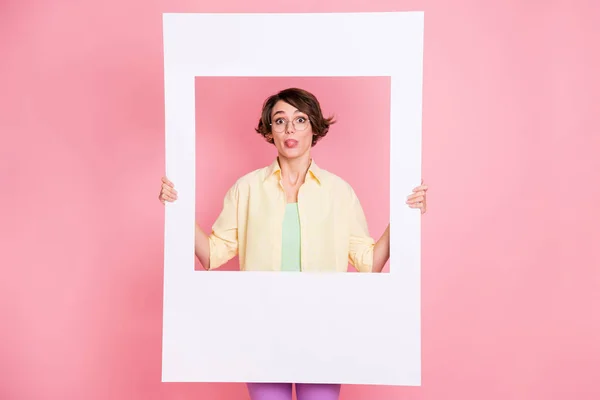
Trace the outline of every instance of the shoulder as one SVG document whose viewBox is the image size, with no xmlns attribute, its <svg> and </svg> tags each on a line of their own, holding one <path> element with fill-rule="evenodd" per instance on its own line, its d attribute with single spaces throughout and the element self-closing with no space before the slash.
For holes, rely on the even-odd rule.
<svg viewBox="0 0 600 400">
<path fill-rule="evenodd" d="M 249 191 L 251 187 L 255 186 L 263 182 L 267 176 L 269 172 L 269 167 L 263 167 L 252 171 L 247 173 L 236 180 L 229 190 L 229 191 L 237 194 L 247 192 Z"/>
<path fill-rule="evenodd" d="M 355 191 L 349 182 L 337 175 L 329 171 L 324 169 L 320 169 L 319 173 L 319 177 L 323 185 L 330 189 L 332 192 L 338 196 L 341 196 L 346 198 L 352 200 L 356 197 Z"/>
</svg>

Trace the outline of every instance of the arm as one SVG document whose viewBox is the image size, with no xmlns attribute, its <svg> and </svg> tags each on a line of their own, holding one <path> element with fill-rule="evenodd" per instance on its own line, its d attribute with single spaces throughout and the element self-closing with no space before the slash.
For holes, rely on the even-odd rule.
<svg viewBox="0 0 600 400">
<path fill-rule="evenodd" d="M 195 254 L 201 264 L 205 270 L 210 270 L 210 248 L 209 237 L 202 230 L 196 222 L 195 227 Z"/>
<path fill-rule="evenodd" d="M 195 255 L 205 270 L 217 268 L 235 256 L 238 250 L 237 233 L 237 211 L 238 187 L 237 182 L 234 186 L 228 190 L 223 203 L 223 208 L 217 220 L 213 226 L 213 232 L 208 236 L 195 222 Z M 177 201 L 178 195 L 173 183 L 167 177 L 163 177 L 159 199 L 163 203 Z"/>
<path fill-rule="evenodd" d="M 376 245 L 369 233 L 366 218 L 360 202 L 352 189 L 350 189 L 349 198 L 348 197 L 349 205 L 348 215 L 349 221 L 349 252 L 348 256 L 350 264 L 356 268 L 360 272 L 373 272 Z"/>
<path fill-rule="evenodd" d="M 390 227 L 389 223 L 386 229 L 380 238 L 376 243 L 374 247 L 373 254 L 373 263 L 372 272 L 380 273 L 389 259 L 390 253 Z"/>
<path fill-rule="evenodd" d="M 234 257 L 238 251 L 237 221 L 238 209 L 238 183 L 230 188 L 224 198 L 222 211 L 213 225 L 211 234 L 207 235 L 196 225 L 195 246 L 195 252 L 200 262 L 206 270 L 218 268 Z"/>
</svg>

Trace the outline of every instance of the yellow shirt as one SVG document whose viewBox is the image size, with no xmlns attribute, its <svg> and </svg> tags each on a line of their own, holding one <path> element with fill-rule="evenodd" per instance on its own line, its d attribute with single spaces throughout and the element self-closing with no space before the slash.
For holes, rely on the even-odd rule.
<svg viewBox="0 0 600 400">
<path fill-rule="evenodd" d="M 301 271 L 306 272 L 347 272 L 348 262 L 361 272 L 372 272 L 374 241 L 369 234 L 366 219 L 360 203 L 352 187 L 345 181 L 333 174 L 320 168 L 312 162 L 303 185 L 299 189 L 298 200 L 301 234 Z M 225 197 L 222 210 L 213 226 L 209 236 L 210 250 L 210 269 L 218 268 L 239 253 L 240 270 L 251 271 L 281 271 L 282 226 L 286 203 L 286 198 L 281 181 L 281 169 L 276 159 L 270 166 L 256 170 L 240 178 L 228 191 Z"/>
</svg>

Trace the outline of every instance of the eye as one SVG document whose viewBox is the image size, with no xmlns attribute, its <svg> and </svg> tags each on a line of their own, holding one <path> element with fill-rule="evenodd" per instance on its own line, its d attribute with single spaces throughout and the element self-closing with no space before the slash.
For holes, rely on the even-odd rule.
<svg viewBox="0 0 600 400">
<path fill-rule="evenodd" d="M 306 118 L 304 117 L 299 117 L 295 120 L 299 123 L 304 123 L 306 122 Z"/>
<path fill-rule="evenodd" d="M 275 120 L 275 124 L 280 125 L 284 123 L 286 121 L 282 118 L 279 118 Z"/>
</svg>

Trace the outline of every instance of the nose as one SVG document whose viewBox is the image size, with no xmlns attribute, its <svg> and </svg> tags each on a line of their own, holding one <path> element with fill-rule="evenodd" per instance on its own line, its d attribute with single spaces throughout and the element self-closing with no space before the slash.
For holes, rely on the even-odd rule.
<svg viewBox="0 0 600 400">
<path fill-rule="evenodd" d="M 293 121 L 287 121 L 286 123 L 285 132 L 288 133 L 292 133 L 296 130 L 294 130 L 294 126 Z"/>
</svg>

